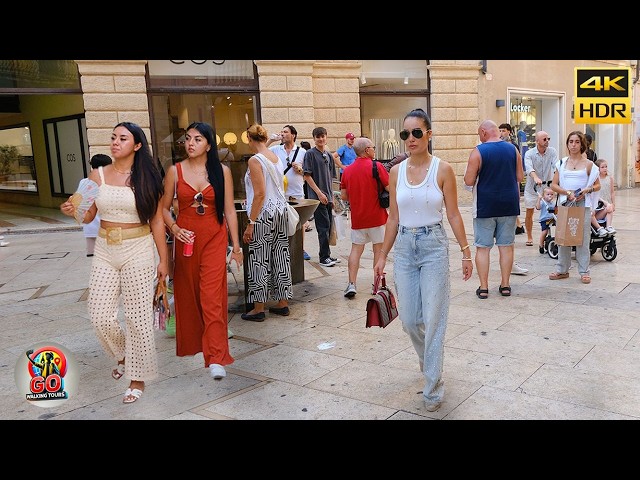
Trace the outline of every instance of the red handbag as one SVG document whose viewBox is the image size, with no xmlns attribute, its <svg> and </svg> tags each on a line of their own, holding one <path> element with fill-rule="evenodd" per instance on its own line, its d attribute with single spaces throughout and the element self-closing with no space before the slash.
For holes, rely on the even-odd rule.
<svg viewBox="0 0 640 480">
<path fill-rule="evenodd" d="M 386 286 L 386 282 L 384 274 L 382 276 L 378 275 L 375 280 L 374 287 L 375 295 L 367 301 L 366 310 L 366 327 L 378 326 L 384 328 L 394 320 L 398 315 L 398 311 L 395 297 L 390 288 Z"/>
</svg>

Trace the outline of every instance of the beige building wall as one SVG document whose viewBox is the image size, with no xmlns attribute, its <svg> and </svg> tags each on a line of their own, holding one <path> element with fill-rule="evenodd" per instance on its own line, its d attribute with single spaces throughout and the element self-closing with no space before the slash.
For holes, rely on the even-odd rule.
<svg viewBox="0 0 640 480">
<path fill-rule="evenodd" d="M 507 99 L 508 88 L 518 88 L 543 92 L 566 92 L 568 102 L 564 107 L 564 135 L 571 129 L 584 129 L 583 125 L 575 124 L 571 117 L 574 70 L 575 66 L 627 66 L 629 61 L 498 60 L 486 62 L 486 71 L 482 72 L 483 60 L 431 60 L 428 68 L 431 79 L 431 113 L 433 124 L 433 152 L 452 165 L 459 179 L 460 188 L 469 153 L 478 142 L 477 127 L 481 120 L 489 118 L 499 123 L 510 120 L 508 109 L 495 107 L 495 99 Z M 298 129 L 298 140 L 308 140 L 313 144 L 311 133 L 314 126 L 324 126 L 328 132 L 328 148 L 333 151 L 344 143 L 344 133 L 351 131 L 357 136 L 361 134 L 359 80 L 362 64 L 359 60 L 255 60 L 259 76 L 261 119 L 269 133 L 279 132 L 285 124 L 293 124 Z M 151 144 L 149 107 L 145 79 L 145 60 L 77 60 L 82 85 L 90 153 L 109 153 L 110 134 L 114 126 L 120 121 L 132 121 L 143 127 Z M 624 144 L 619 161 L 624 172 L 631 171 L 635 163 L 636 135 L 631 126 L 624 126 Z M 464 189 L 458 188 L 461 198 L 470 195 Z M 564 154 L 564 141 L 560 144 L 559 153 Z"/>
<path fill-rule="evenodd" d="M 145 72 L 146 60 L 117 61 L 93 60 L 76 60 L 81 78 L 81 85 L 83 92 L 85 115 L 90 156 L 99 153 L 110 155 L 110 142 L 111 134 L 115 125 L 121 122 L 128 121 L 138 124 L 144 131 L 150 144 L 151 140 L 149 107 L 146 85 Z"/>
</svg>

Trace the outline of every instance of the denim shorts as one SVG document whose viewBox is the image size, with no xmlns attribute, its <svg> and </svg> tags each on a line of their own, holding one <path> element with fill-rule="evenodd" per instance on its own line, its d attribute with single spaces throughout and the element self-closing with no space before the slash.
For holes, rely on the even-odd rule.
<svg viewBox="0 0 640 480">
<path fill-rule="evenodd" d="M 503 216 L 501 217 L 479 218 L 473 218 L 474 236 L 474 246 L 479 247 L 492 248 L 494 245 L 499 246 L 507 246 L 515 244 L 515 236 L 516 216 Z"/>
</svg>

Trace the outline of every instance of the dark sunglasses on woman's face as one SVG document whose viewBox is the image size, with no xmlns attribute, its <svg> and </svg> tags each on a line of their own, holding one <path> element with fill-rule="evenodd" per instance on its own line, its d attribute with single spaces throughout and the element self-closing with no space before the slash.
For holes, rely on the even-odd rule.
<svg viewBox="0 0 640 480">
<path fill-rule="evenodd" d="M 196 213 L 200 215 L 204 215 L 205 213 L 205 208 L 203 204 L 203 196 L 202 192 L 198 192 L 194 197 L 194 201 L 199 204 L 196 207 Z"/>
<path fill-rule="evenodd" d="M 423 130 L 419 128 L 415 128 L 410 131 L 406 130 L 402 130 L 399 134 L 400 138 L 404 141 L 408 139 L 410 134 L 414 136 L 414 138 L 418 139 L 422 138 L 424 134 L 424 133 L 429 130 Z"/>
</svg>

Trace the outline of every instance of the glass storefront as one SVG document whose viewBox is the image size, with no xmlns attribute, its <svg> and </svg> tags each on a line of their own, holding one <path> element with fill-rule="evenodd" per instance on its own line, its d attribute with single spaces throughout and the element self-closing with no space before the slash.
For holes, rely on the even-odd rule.
<svg viewBox="0 0 640 480">
<path fill-rule="evenodd" d="M 381 161 L 389 161 L 397 154 L 404 151 L 404 142 L 400 140 L 399 133 L 402 129 L 403 120 L 407 113 L 416 108 L 421 108 L 429 114 L 428 93 L 427 60 L 400 61 L 384 60 L 363 60 L 360 81 L 362 135 L 369 137 L 376 146 L 377 159 Z"/>
<path fill-rule="evenodd" d="M 258 99 L 258 84 L 252 60 L 233 61 L 217 60 L 182 60 L 162 61 L 150 60 L 149 65 L 149 91 L 153 146 L 154 153 L 165 170 L 186 157 L 184 146 L 185 129 L 192 122 L 199 121 L 211 124 L 216 132 L 218 153 L 221 161 L 231 168 L 234 180 L 234 195 L 238 198 L 244 198 L 243 179 L 248 159 L 251 155 L 245 129 L 259 120 Z"/>
</svg>

